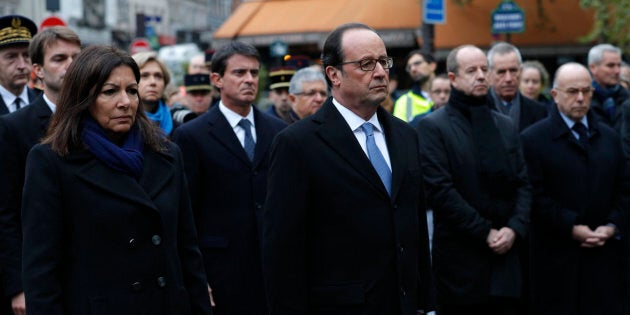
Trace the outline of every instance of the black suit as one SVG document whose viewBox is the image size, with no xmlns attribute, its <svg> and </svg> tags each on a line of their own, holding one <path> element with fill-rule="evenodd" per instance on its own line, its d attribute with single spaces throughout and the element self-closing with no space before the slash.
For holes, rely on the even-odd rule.
<svg viewBox="0 0 630 315">
<path fill-rule="evenodd" d="M 2 175 L 1 181 L 4 188 L 0 189 L 0 260 L 1 272 L 3 279 L 2 290 L 8 297 L 12 297 L 22 291 L 21 259 L 22 255 L 21 218 L 22 191 L 24 180 L 24 173 L 26 158 L 29 151 L 45 134 L 52 113 L 42 96 L 38 97 L 33 103 L 15 112 L 0 117 L 0 171 Z"/>
<path fill-rule="evenodd" d="M 28 154 L 22 212 L 24 237 L 23 279 L 27 313 L 31 315 L 76 315 L 87 314 L 148 315 L 211 314 L 206 281 L 187 190 L 181 153 L 175 144 L 169 143 L 165 152 L 158 153 L 145 147 L 143 154 L 143 172 L 139 180 L 110 168 L 87 151 L 76 150 L 63 157 L 52 151 L 49 145 L 36 145 Z"/>
<path fill-rule="evenodd" d="M 269 176 L 269 192 L 265 209 L 264 224 L 263 259 L 271 314 L 363 314 L 415 314 L 417 309 L 431 310 L 430 277 L 427 229 L 417 137 L 413 129 L 381 108 L 377 112 L 379 121 L 383 127 L 391 161 L 392 175 L 392 197 L 389 196 L 377 173 L 346 122 L 329 98 L 318 112 L 293 124 L 277 136 L 272 149 Z"/>
<path fill-rule="evenodd" d="M 613 223 L 621 229 L 624 225 L 622 217 L 629 207 L 628 200 L 630 179 L 626 172 L 619 138 L 615 131 L 589 113 L 588 122 L 591 135 L 588 140 L 588 150 L 583 149 L 556 109 L 549 117 L 525 130 L 522 135 L 524 151 L 533 192 L 531 235 L 532 314 L 540 315 L 551 314 L 602 314 L 622 314 L 623 304 L 627 302 L 624 296 L 627 282 L 622 262 L 627 259 L 622 242 L 613 238 L 600 248 L 581 248 L 579 242 L 572 238 L 573 225 L 587 225 L 594 230 L 599 226 Z"/>
<path fill-rule="evenodd" d="M 527 231 L 531 193 L 527 180 L 527 172 L 520 145 L 519 137 L 510 118 L 492 110 L 491 115 L 508 155 L 507 159 L 516 176 L 510 187 L 515 186 L 509 193 L 496 194 L 505 187 L 484 185 L 480 172 L 480 155 L 474 142 L 471 122 L 449 102 L 447 105 L 421 120 L 418 129 L 421 147 L 421 154 L 429 205 L 434 211 L 433 259 L 438 303 L 444 306 L 460 306 L 481 305 L 498 296 L 517 298 L 521 295 L 521 274 L 518 248 Z M 512 248 L 506 254 L 498 255 L 488 248 L 487 237 L 492 227 L 498 229 L 508 226 L 516 233 L 517 239 Z M 505 183 L 494 183 L 494 185 L 505 185 Z"/>
<path fill-rule="evenodd" d="M 203 115 L 180 126 L 173 135 L 173 139 L 182 149 L 193 209 L 209 284 L 212 288 L 216 305 L 215 314 L 267 314 L 260 254 L 260 244 L 262 209 L 266 194 L 268 159 L 268 152 L 273 138 L 286 124 L 261 112 L 252 106 L 257 138 L 253 163 L 249 160 L 233 129 L 230 125 L 218 106 L 213 106 Z"/>
<path fill-rule="evenodd" d="M 36 99 L 39 96 L 43 93 L 39 90 L 33 89 L 26 87 L 28 92 L 27 91 L 29 100 L 21 100 L 24 102 L 28 102 L 33 103 Z M 4 101 L 2 97 L 0 97 L 0 116 L 3 115 L 10 113 L 7 105 Z M 27 104 L 22 103 L 22 107 L 26 105 Z"/>
</svg>

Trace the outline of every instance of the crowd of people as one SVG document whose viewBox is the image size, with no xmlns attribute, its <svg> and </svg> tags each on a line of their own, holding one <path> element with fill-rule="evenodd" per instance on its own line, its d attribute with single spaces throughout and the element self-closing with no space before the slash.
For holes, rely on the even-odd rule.
<svg viewBox="0 0 630 315">
<path fill-rule="evenodd" d="M 321 65 L 270 69 L 269 108 L 256 107 L 262 60 L 257 48 L 237 40 L 191 60 L 182 91 L 173 85 L 168 69 L 154 51 L 131 54 L 103 44 L 83 47 L 79 36 L 68 27 L 57 26 L 39 30 L 29 18 L 12 15 L 0 19 L 0 314 L 220 314 L 418 315 L 435 312 L 439 315 L 481 314 L 500 315 L 630 315 L 629 231 L 630 189 L 630 109 L 629 74 L 620 49 L 607 43 L 591 47 L 586 66 L 572 61 L 558 67 L 552 79 L 540 61 L 523 61 L 518 47 L 500 41 L 486 52 L 472 44 L 456 47 L 448 54 L 445 73 L 438 73 L 435 57 L 420 50 L 409 51 L 404 68 L 414 84 L 407 92 L 393 94 L 388 71 L 395 65 L 377 31 L 364 24 L 350 23 L 337 26 L 324 41 Z M 32 73 L 39 82 L 33 89 Z"/>
</svg>

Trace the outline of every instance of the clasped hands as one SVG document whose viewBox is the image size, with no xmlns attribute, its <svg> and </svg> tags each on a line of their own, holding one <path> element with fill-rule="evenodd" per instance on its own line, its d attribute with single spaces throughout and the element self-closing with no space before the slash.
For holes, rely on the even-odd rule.
<svg viewBox="0 0 630 315">
<path fill-rule="evenodd" d="M 615 226 L 601 226 L 597 227 L 594 231 L 590 229 L 587 225 L 574 225 L 572 231 L 572 237 L 579 242 L 581 247 L 589 248 L 600 247 L 604 245 L 608 239 L 615 235 Z"/>
<path fill-rule="evenodd" d="M 489 233 L 487 237 L 487 243 L 491 250 L 492 249 L 494 253 L 501 255 L 507 253 L 512 247 L 516 237 L 515 233 L 510 227 L 504 227 L 499 230 L 492 228 Z"/>
</svg>

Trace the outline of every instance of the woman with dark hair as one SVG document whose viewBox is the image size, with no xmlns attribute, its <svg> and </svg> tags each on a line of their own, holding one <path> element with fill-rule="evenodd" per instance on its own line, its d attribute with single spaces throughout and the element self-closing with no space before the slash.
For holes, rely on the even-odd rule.
<svg viewBox="0 0 630 315">
<path fill-rule="evenodd" d="M 31 150 L 27 160 L 22 212 L 23 218 L 23 282 L 28 313 L 32 315 L 45 314 L 169 314 L 211 314 L 207 285 L 188 196 L 180 151 L 175 145 L 167 141 L 157 127 L 146 118 L 138 93 L 139 69 L 134 60 L 127 54 L 108 46 L 90 46 L 83 51 L 67 70 L 57 105 L 46 138 Z"/>
</svg>

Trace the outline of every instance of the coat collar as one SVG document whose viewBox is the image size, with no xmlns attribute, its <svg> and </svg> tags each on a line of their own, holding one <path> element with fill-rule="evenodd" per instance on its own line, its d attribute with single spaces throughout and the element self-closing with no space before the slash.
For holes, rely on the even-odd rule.
<svg viewBox="0 0 630 315">
<path fill-rule="evenodd" d="M 548 118 L 551 122 L 551 127 L 552 139 L 567 138 L 569 142 L 573 143 L 574 146 L 579 149 L 584 150 L 577 139 L 573 135 L 571 131 L 565 122 L 560 115 L 559 111 L 555 105 L 551 110 Z M 587 118 L 589 127 L 589 141 L 594 137 L 598 136 L 599 132 L 596 119 L 593 119 L 593 115 L 590 110 L 587 114 Z"/>
<path fill-rule="evenodd" d="M 173 165 L 174 158 L 170 152 L 158 153 L 145 148 L 144 152 L 144 160 L 143 173 L 139 182 L 130 176 L 118 172 L 110 168 L 96 158 L 86 150 L 81 150 L 69 154 L 67 158 L 70 162 L 74 162 L 82 164 L 76 174 L 77 177 L 84 181 L 112 194 L 155 210 L 157 209 L 153 201 L 164 187 L 170 184 L 175 174 L 175 168 Z"/>
<path fill-rule="evenodd" d="M 370 182 L 375 189 L 382 195 L 389 198 L 389 196 L 381 180 L 368 158 L 357 141 L 355 136 L 342 116 L 332 103 L 332 98 L 329 98 L 320 110 L 312 116 L 312 121 L 320 125 L 315 129 L 318 136 L 325 142 L 353 168 Z M 379 121 L 383 127 L 389 153 L 392 170 L 392 199 L 395 199 L 401 185 L 404 176 L 404 172 L 407 168 L 405 157 L 405 151 L 408 146 L 399 142 L 404 138 L 399 134 L 400 130 L 394 130 L 392 116 L 383 109 L 379 107 L 377 113 Z"/>
</svg>

